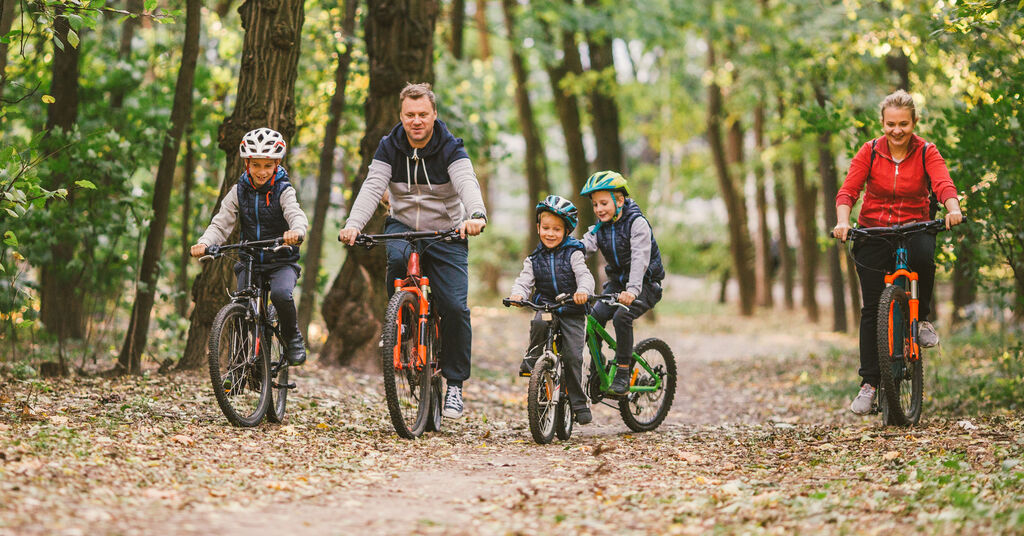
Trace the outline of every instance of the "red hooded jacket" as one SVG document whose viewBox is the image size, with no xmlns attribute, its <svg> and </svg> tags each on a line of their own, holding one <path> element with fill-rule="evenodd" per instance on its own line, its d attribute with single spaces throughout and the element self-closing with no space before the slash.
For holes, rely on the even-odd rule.
<svg viewBox="0 0 1024 536">
<path fill-rule="evenodd" d="M 929 220 L 929 191 L 922 163 L 921 149 L 926 141 L 915 134 L 910 141 L 910 151 L 900 163 L 896 163 L 890 155 L 887 140 L 884 136 L 875 140 L 875 159 L 871 165 L 872 141 L 865 143 L 852 160 L 845 180 L 836 197 L 836 205 L 854 206 L 866 182 L 864 199 L 857 223 L 862 227 L 881 227 Z M 943 158 L 934 144 L 928 144 L 923 164 L 931 181 L 931 186 L 940 203 L 957 196 L 957 190 L 951 179 Z"/>
</svg>

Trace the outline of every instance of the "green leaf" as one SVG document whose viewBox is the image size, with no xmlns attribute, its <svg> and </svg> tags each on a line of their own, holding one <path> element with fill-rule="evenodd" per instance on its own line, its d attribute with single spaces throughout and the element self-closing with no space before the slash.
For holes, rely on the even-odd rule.
<svg viewBox="0 0 1024 536">
<path fill-rule="evenodd" d="M 14 247 L 16 247 L 19 245 L 15 234 L 11 231 L 6 231 L 4 234 L 4 244 Z"/>
<path fill-rule="evenodd" d="M 147 12 L 151 12 L 156 8 L 157 4 L 157 0 L 145 0 L 144 6 L 144 10 Z"/>
<path fill-rule="evenodd" d="M 46 94 L 44 94 L 41 98 L 42 102 L 46 103 L 47 104 L 51 104 L 55 102 L 55 98 L 53 96 Z"/>
<path fill-rule="evenodd" d="M 79 180 L 74 182 L 76 185 L 82 188 L 95 190 L 97 188 L 94 183 L 88 180 Z"/>
<path fill-rule="evenodd" d="M 80 42 L 78 34 L 73 30 L 68 29 L 67 39 L 68 43 L 74 48 L 77 48 Z"/>
</svg>

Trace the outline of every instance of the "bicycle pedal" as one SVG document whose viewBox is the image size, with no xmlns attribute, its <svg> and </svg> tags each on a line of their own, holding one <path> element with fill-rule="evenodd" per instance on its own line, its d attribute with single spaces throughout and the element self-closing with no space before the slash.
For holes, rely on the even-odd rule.
<svg viewBox="0 0 1024 536">
<path fill-rule="evenodd" d="M 282 388 L 287 389 L 293 389 L 297 388 L 295 383 L 284 384 L 280 384 L 276 382 L 273 382 L 273 388 L 278 389 Z"/>
<path fill-rule="evenodd" d="M 532 373 L 528 372 L 519 372 L 518 375 L 520 377 L 531 377 L 532 375 Z"/>
</svg>

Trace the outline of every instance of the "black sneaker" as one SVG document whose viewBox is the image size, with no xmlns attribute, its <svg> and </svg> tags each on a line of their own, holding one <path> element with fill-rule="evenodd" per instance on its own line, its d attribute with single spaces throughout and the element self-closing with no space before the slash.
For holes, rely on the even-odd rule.
<svg viewBox="0 0 1024 536">
<path fill-rule="evenodd" d="M 630 367 L 627 365 L 617 365 L 617 369 L 614 377 L 609 389 L 610 393 L 618 395 L 624 395 L 629 391 L 630 375 Z"/>
<path fill-rule="evenodd" d="M 592 414 L 590 408 L 582 408 L 575 411 L 575 420 L 577 424 L 584 425 L 588 424 L 592 422 Z"/>
<path fill-rule="evenodd" d="M 304 345 L 304 340 L 300 332 L 296 332 L 295 336 L 290 340 L 285 349 L 285 355 L 290 366 L 298 366 L 303 364 L 306 359 L 306 351 Z"/>
<path fill-rule="evenodd" d="M 519 368 L 519 377 L 527 377 L 531 376 L 534 367 L 538 358 L 537 357 L 525 356 L 522 361 Z"/>
<path fill-rule="evenodd" d="M 442 414 L 445 418 L 449 418 L 456 419 L 462 417 L 464 409 L 464 405 L 462 395 L 462 391 L 461 387 L 452 386 L 448 386 L 443 409 Z"/>
</svg>

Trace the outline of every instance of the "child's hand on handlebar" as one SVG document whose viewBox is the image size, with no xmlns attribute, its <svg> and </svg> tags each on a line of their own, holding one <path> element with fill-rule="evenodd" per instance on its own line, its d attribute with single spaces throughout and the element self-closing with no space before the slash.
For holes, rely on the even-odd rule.
<svg viewBox="0 0 1024 536">
<path fill-rule="evenodd" d="M 514 294 L 509 296 L 508 300 L 512 301 L 513 302 L 519 302 L 523 300 L 525 298 L 521 295 Z M 522 306 L 518 303 L 514 303 L 511 305 L 514 305 L 518 307 Z"/>
<path fill-rule="evenodd" d="M 627 291 L 622 291 L 618 297 L 618 302 L 623 304 L 627 306 L 631 305 L 636 298 L 635 295 Z"/>
<path fill-rule="evenodd" d="M 303 234 L 297 231 L 289 230 L 284 232 L 283 236 L 283 240 L 286 245 L 296 245 L 301 243 L 303 239 Z"/>
<path fill-rule="evenodd" d="M 338 236 L 338 240 L 343 243 L 350 246 L 354 245 L 356 239 L 359 234 L 359 230 L 351 228 L 345 228 L 340 231 Z"/>
<path fill-rule="evenodd" d="M 193 257 L 200 257 L 206 254 L 207 244 L 196 244 L 190 247 L 190 255 Z"/>
<path fill-rule="evenodd" d="M 576 292 L 573 296 L 573 300 L 575 304 L 581 305 L 587 303 L 589 297 L 588 293 L 584 292 Z"/>
</svg>

